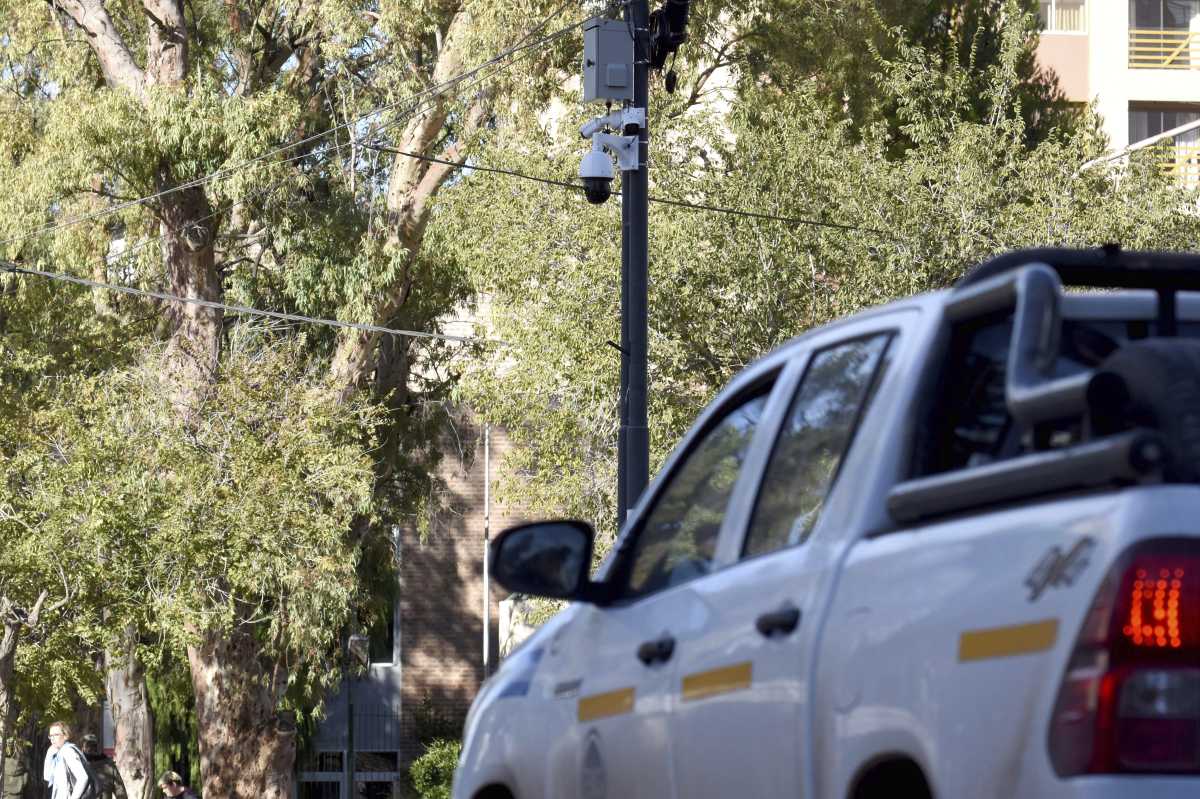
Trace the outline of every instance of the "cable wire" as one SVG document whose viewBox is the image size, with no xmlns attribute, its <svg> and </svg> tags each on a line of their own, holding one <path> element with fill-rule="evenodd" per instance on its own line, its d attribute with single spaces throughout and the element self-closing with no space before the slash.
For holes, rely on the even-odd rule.
<svg viewBox="0 0 1200 799">
<path fill-rule="evenodd" d="M 390 328 L 382 326 L 288 313 L 174 295 L 167 293 L 102 282 L 66 274 L 28 268 L 7 260 L 0 260 L 0 271 L 14 274 L 33 276 L 126 294 L 172 302 L 178 302 L 253 316 L 265 317 L 288 321 L 415 338 L 450 341 L 464 344 L 477 343 L 506 345 L 503 340 L 466 336 L 460 336 Z"/>
<path fill-rule="evenodd" d="M 725 207 L 650 196 L 648 201 L 692 210 L 705 211 L 786 223 L 794 225 L 804 225 L 870 233 L 894 240 L 898 240 L 884 232 L 874 228 L 795 217 L 782 216 L 761 212 L 746 211 Z M 544 178 L 507 169 L 483 166 L 466 162 L 456 162 L 401 150 L 394 148 L 360 142 L 360 146 L 379 151 L 444 165 L 477 171 L 505 175 L 535 182 L 578 190 L 583 190 L 584 186 L 579 183 Z"/>
<path fill-rule="evenodd" d="M 274 311 L 180 296 L 156 291 L 142 289 L 24 267 L 10 261 L 0 260 L 0 271 L 38 277 L 147 298 L 186 303 L 248 315 L 386 334 L 467 343 L 506 344 L 499 339 L 487 339 L 396 329 L 380 326 Z M 274 192 L 284 185 L 286 181 L 280 181 L 275 184 L 241 199 L 224 208 L 220 208 L 192 222 L 197 223 L 231 211 L 237 206 Z M 114 260 L 122 260 L 166 237 L 170 230 L 140 241 L 119 254 Z"/>
<path fill-rule="evenodd" d="M 746 211 L 725 207 L 650 196 L 649 201 L 656 203 L 674 206 L 692 210 L 707 211 L 737 216 L 782 222 L 794 225 L 802 225 L 824 227 L 842 230 L 863 232 L 877 235 L 893 241 L 900 241 L 894 237 L 878 229 L 847 224 L 830 222 L 799 217 L 790 217 L 759 212 Z"/>
</svg>

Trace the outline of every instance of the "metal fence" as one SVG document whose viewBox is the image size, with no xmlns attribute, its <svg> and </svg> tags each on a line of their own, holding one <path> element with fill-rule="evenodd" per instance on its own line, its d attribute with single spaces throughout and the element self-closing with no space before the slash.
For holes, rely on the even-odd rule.
<svg viewBox="0 0 1200 799">
<path fill-rule="evenodd" d="M 401 735 L 401 713 L 393 711 L 360 711 L 350 705 L 345 715 L 322 725 L 315 752 L 302 766 L 298 776 L 297 791 L 299 799 L 394 799 L 399 796 L 403 774 L 400 763 Z"/>
<path fill-rule="evenodd" d="M 1200 31 L 1161 29 L 1129 29 L 1129 68 L 1134 69 L 1200 69 Z"/>
</svg>

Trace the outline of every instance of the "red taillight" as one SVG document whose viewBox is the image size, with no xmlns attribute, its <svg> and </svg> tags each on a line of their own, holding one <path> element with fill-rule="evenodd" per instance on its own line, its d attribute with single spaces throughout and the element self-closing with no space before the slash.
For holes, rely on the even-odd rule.
<svg viewBox="0 0 1200 799">
<path fill-rule="evenodd" d="M 1061 777 L 1090 773 L 1200 773 L 1200 543 L 1195 539 L 1160 539 L 1138 546 L 1119 561 L 1098 592 L 1072 653 L 1051 721 L 1049 747 L 1054 768 Z"/>
</svg>

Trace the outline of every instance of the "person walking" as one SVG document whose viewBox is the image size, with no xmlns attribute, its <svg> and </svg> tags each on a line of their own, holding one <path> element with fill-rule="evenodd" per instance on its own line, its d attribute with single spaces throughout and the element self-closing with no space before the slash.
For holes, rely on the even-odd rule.
<svg viewBox="0 0 1200 799">
<path fill-rule="evenodd" d="M 114 761 L 101 750 L 97 736 L 90 733 L 83 736 L 82 741 L 82 751 L 97 778 L 98 796 L 102 799 L 127 799 L 127 793 L 117 766 Z"/>
<path fill-rule="evenodd" d="M 197 799 L 196 794 L 189 788 L 184 785 L 183 779 L 177 772 L 171 771 L 166 771 L 161 776 L 158 783 L 165 796 L 175 799 L 177 797 L 183 797 L 183 799 Z"/>
<path fill-rule="evenodd" d="M 84 755 L 70 740 L 71 728 L 65 721 L 55 721 L 49 726 L 48 733 L 50 745 L 45 758 L 43 774 L 50 791 L 50 799 L 79 799 L 94 791 L 95 786 L 91 785 Z"/>
</svg>

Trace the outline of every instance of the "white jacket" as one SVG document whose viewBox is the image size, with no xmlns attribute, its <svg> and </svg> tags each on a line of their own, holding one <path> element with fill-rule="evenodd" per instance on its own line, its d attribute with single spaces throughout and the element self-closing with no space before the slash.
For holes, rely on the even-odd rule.
<svg viewBox="0 0 1200 799">
<path fill-rule="evenodd" d="M 80 799 L 87 787 L 88 776 L 83 763 L 84 754 L 73 744 L 65 742 L 57 752 L 47 751 L 44 767 L 44 780 L 50 787 L 50 799 Z M 71 790 L 68 775 L 69 769 L 74 783 L 74 791 Z"/>
</svg>

